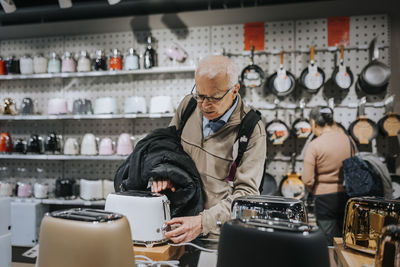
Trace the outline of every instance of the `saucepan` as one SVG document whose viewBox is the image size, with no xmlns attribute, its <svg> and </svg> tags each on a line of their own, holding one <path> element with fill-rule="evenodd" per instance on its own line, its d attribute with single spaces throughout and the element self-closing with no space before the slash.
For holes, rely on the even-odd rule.
<svg viewBox="0 0 400 267">
<path fill-rule="evenodd" d="M 267 83 L 269 91 L 270 91 L 276 95 L 282 97 L 282 96 L 286 96 L 293 92 L 294 88 L 295 88 L 296 84 L 295 78 L 293 74 L 286 70 L 283 64 L 283 56 L 284 52 L 282 50 L 280 53 L 280 66 L 278 70 L 268 78 Z"/>
<path fill-rule="evenodd" d="M 317 65 L 314 60 L 314 52 L 315 48 L 313 44 L 310 49 L 310 63 L 307 68 L 303 70 L 299 79 L 300 79 L 300 84 L 310 93 L 317 93 L 318 91 L 323 85 L 325 81 L 325 74 L 323 70 L 319 67 Z"/>
<path fill-rule="evenodd" d="M 250 56 L 251 63 L 242 70 L 241 77 L 241 81 L 246 88 L 250 88 L 259 87 L 261 86 L 263 82 L 265 77 L 264 72 L 260 67 L 254 64 L 254 46 L 252 46 L 251 49 L 251 58 Z"/>
</svg>

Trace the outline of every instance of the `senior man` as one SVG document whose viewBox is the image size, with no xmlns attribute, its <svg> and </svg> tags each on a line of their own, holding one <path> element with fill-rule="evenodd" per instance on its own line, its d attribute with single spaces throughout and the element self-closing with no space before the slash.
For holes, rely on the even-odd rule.
<svg viewBox="0 0 400 267">
<path fill-rule="evenodd" d="M 189 242 L 201 234 L 216 238 L 220 232 L 220 225 L 230 219 L 231 202 L 237 197 L 259 193 L 258 189 L 262 179 L 264 162 L 266 154 L 266 136 L 263 122 L 259 120 L 250 137 L 248 145 L 240 164 L 236 170 L 233 182 L 228 182 L 227 178 L 230 172 L 231 167 L 236 158 L 238 145 L 236 140 L 241 122 L 250 109 L 243 102 L 238 92 L 240 87 L 237 81 L 238 74 L 237 68 L 229 58 L 222 56 L 209 56 L 200 61 L 195 74 L 195 84 L 190 95 L 186 96 L 179 105 L 171 124 L 179 127 L 181 117 L 191 98 L 197 100 L 197 107 L 187 120 L 181 135 L 181 142 L 184 149 L 193 159 L 200 174 L 205 194 L 205 209 L 197 216 L 192 216 L 173 218 L 168 224 L 181 224 L 177 228 L 166 233 L 166 236 L 176 243 Z M 167 188 L 175 190 L 174 185 L 169 181 L 157 181 L 152 184 L 152 192 L 161 192 Z"/>
</svg>

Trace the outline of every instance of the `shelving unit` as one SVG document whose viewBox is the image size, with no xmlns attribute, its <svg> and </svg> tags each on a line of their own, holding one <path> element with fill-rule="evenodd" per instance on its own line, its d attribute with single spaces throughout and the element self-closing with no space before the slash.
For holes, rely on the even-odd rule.
<svg viewBox="0 0 400 267">
<path fill-rule="evenodd" d="M 128 157 L 127 156 L 117 155 L 95 155 L 91 156 L 87 155 L 44 155 L 24 154 L 0 154 L 0 159 L 8 159 L 29 160 L 58 160 L 62 161 L 73 160 L 98 160 L 107 161 L 124 160 Z"/>
<path fill-rule="evenodd" d="M 62 73 L 54 73 L 32 74 L 20 74 L 0 75 L 0 80 L 14 80 L 37 79 L 67 78 L 92 77 L 102 77 L 109 76 L 128 75 L 153 74 L 174 73 L 195 72 L 195 66 L 179 66 L 177 67 L 156 67 L 149 69 L 127 70 L 120 70 L 98 71 L 84 72 Z"/>
<path fill-rule="evenodd" d="M 125 119 L 148 118 L 172 118 L 174 115 L 174 113 L 148 113 L 144 114 L 141 113 L 137 114 L 104 114 L 82 115 L 0 115 L 0 121 L 9 121 L 14 120 L 19 121 L 30 120 L 28 121 L 41 120 L 90 120 L 95 119 L 93 120 L 114 119 Z"/>
<path fill-rule="evenodd" d="M 52 205 L 64 205 L 95 206 L 101 206 L 105 205 L 105 200 L 94 200 L 90 201 L 88 200 L 84 200 L 78 197 L 79 198 L 73 199 L 62 199 L 54 198 L 42 199 L 30 198 L 10 197 L 11 201 L 20 202 L 32 202 L 45 204 Z"/>
</svg>

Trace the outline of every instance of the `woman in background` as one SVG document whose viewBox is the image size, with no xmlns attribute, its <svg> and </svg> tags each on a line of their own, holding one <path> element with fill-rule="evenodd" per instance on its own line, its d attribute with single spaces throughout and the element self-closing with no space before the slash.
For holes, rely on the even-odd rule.
<svg viewBox="0 0 400 267">
<path fill-rule="evenodd" d="M 315 201 L 315 212 L 317 223 L 324 233 L 327 239 L 328 245 L 333 246 L 333 237 L 340 236 L 342 231 L 345 205 L 347 198 L 343 184 L 342 161 L 350 156 L 350 149 L 349 138 L 335 123 L 333 117 L 333 110 L 328 107 L 316 107 L 311 110 L 310 115 L 310 120 L 312 131 L 317 138 L 310 142 L 305 153 L 302 179 L 306 186 L 314 197 Z"/>
</svg>

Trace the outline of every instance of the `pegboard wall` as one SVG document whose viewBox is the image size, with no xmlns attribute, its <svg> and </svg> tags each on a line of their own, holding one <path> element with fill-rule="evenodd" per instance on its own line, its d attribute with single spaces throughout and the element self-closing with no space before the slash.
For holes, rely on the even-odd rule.
<svg viewBox="0 0 400 267">
<path fill-rule="evenodd" d="M 112 49 L 117 48 L 125 55 L 132 46 L 142 55 L 146 47 L 146 37 L 151 34 L 155 41 L 154 46 L 158 54 L 158 65 L 163 66 L 195 66 L 204 55 L 226 53 L 231 54 L 232 59 L 241 70 L 250 63 L 248 53 L 243 51 L 244 43 L 244 24 L 196 27 L 182 29 L 161 29 L 149 31 L 122 32 L 69 36 L 56 36 L 30 39 L 4 40 L 0 42 L 0 54 L 4 57 L 11 55 L 19 57 L 25 54 L 33 55 L 41 53 L 47 56 L 54 51 L 61 55 L 66 51 L 71 51 L 77 57 L 81 50 L 86 50 L 93 57 L 97 49 L 104 49 L 109 56 Z M 305 117 L 313 106 L 327 104 L 327 98 L 335 98 L 335 119 L 346 127 L 358 117 L 355 105 L 364 94 L 355 89 L 354 83 L 348 92 L 339 92 L 328 82 L 339 56 L 339 51 L 327 47 L 327 19 L 314 19 L 310 20 L 265 22 L 265 51 L 257 51 L 253 62 L 263 69 L 267 77 L 275 72 L 279 66 L 279 51 L 284 50 L 284 67 L 298 77 L 309 63 L 309 51 L 311 44 L 316 46 L 315 62 L 325 71 L 327 82 L 317 94 L 310 94 L 298 87 L 293 94 L 279 99 L 278 117 L 289 125 L 301 115 L 297 109 L 300 99 L 304 98 L 306 102 Z M 59 97 L 67 99 L 71 110 L 73 100 L 80 98 L 87 98 L 93 101 L 98 97 L 111 96 L 116 98 L 121 109 L 127 96 L 145 96 L 148 105 L 152 96 L 159 95 L 170 95 L 175 105 L 189 92 L 194 82 L 194 73 L 168 73 L 160 74 L 126 75 L 107 77 L 60 78 L 40 80 L 17 80 L 1 81 L 0 88 L 1 98 L 8 96 L 20 103 L 25 96 L 35 99 L 37 109 L 45 115 L 48 99 Z M 35 132 L 42 135 L 54 130 L 66 137 L 80 137 L 89 131 L 100 137 L 111 136 L 115 141 L 120 133 L 127 132 L 137 135 L 146 133 L 155 128 L 168 125 L 170 118 L 138 119 L 94 120 L 36 121 L 20 122 L 16 121 L 0 122 L 0 129 L 8 131 L 17 137 L 26 137 Z M 377 37 L 381 61 L 390 65 L 389 45 L 390 41 L 388 18 L 385 14 L 350 17 L 350 45 L 345 48 L 345 64 L 350 67 L 356 77 L 369 61 L 367 48 L 372 38 Z M 112 179 L 115 171 L 120 162 L 86 162 L 82 161 L 58 162 L 17 161 L 1 160 L 0 164 L 14 169 L 22 163 L 32 170 L 39 164 L 47 169 L 48 178 L 64 176 L 69 178 Z M 307 140 L 296 140 L 291 137 L 281 146 L 269 145 L 267 155 L 269 162 L 268 170 L 279 180 L 290 168 L 287 158 L 295 151 L 299 155 L 296 170 L 301 172 L 302 168 L 301 160 Z M 275 111 L 271 107 L 277 98 L 263 87 L 245 90 L 245 102 L 261 111 L 265 122 L 272 120 L 275 116 Z M 382 101 L 391 91 L 390 85 L 387 92 L 380 95 L 367 96 L 366 115 L 376 122 L 382 117 L 385 111 L 383 106 L 375 104 Z M 178 42 L 188 53 L 188 57 L 184 63 L 179 63 L 169 60 L 163 51 L 173 42 Z M 383 155 L 387 154 L 392 145 L 389 141 L 379 139 L 378 144 L 378 152 Z"/>
</svg>

